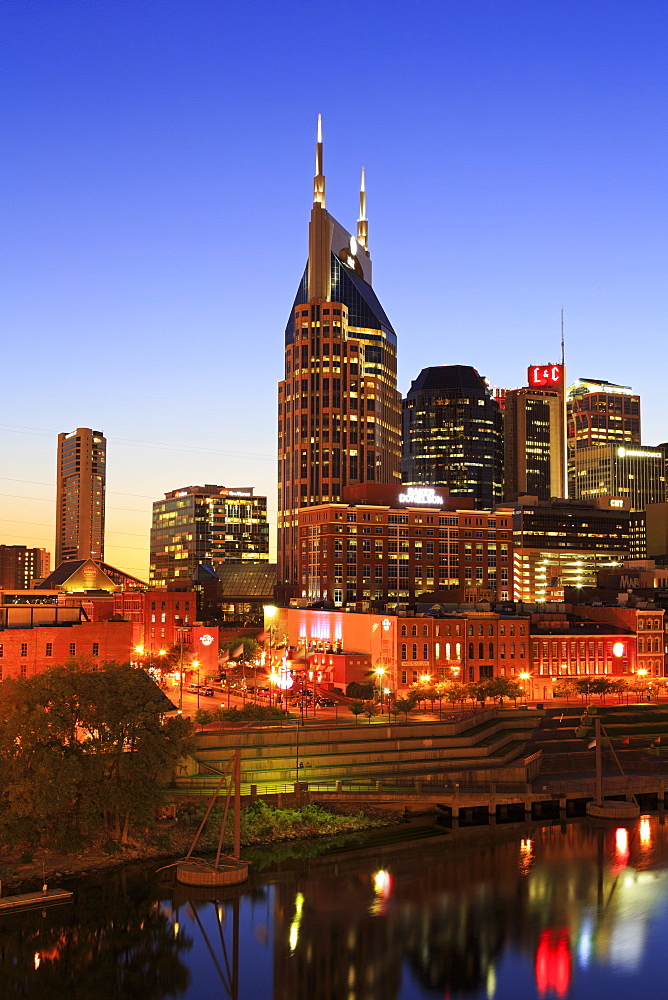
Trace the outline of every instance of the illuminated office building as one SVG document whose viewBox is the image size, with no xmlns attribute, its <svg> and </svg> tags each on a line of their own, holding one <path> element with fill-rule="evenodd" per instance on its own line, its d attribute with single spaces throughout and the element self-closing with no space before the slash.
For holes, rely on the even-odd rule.
<svg viewBox="0 0 668 1000">
<path fill-rule="evenodd" d="M 73 433 L 58 435 L 55 566 L 64 561 L 83 559 L 104 560 L 105 498 L 106 472 L 106 440 L 101 432 L 85 428 L 78 428 Z"/>
<path fill-rule="evenodd" d="M 254 495 L 251 486 L 233 489 L 210 484 L 203 486 L 192 486 L 165 493 L 165 499 L 153 504 L 150 550 L 150 582 L 159 586 L 177 583 L 187 584 L 198 578 L 199 567 L 209 567 L 214 571 L 224 563 L 268 562 L 269 542 L 266 515 L 266 497 Z"/>
<path fill-rule="evenodd" d="M 278 593 L 286 596 L 298 588 L 298 516 L 301 508 L 340 499 L 345 486 L 367 481 L 400 483 L 401 400 L 396 387 L 396 336 L 372 286 L 371 258 L 369 254 L 364 173 L 362 179 L 357 236 L 350 235 L 326 210 L 321 126 L 319 119 L 313 204 L 309 228 L 309 255 L 285 332 L 285 377 L 278 388 Z"/>
<path fill-rule="evenodd" d="M 618 498 L 599 498 L 589 502 L 559 499 L 539 502 L 533 498 L 525 498 L 512 508 L 497 508 L 497 514 L 512 509 L 513 536 L 512 540 L 514 600 L 529 603 L 563 602 L 565 587 L 595 587 L 598 569 L 618 566 L 628 557 L 630 549 L 629 501 Z"/>
<path fill-rule="evenodd" d="M 416 486 L 423 484 L 447 487 L 451 497 L 471 498 L 475 507 L 488 509 L 501 500 L 503 493 L 503 426 L 500 406 L 485 381 L 473 367 L 453 365 L 425 368 L 413 382 L 403 403 L 403 448 L 402 479 L 404 483 Z"/>
<path fill-rule="evenodd" d="M 504 403 L 504 494 L 506 500 L 513 500 L 524 494 L 532 495 L 544 500 L 565 495 L 565 431 L 564 370 L 562 365 L 531 366 L 528 371 L 529 386 L 506 391 Z"/>
<path fill-rule="evenodd" d="M 638 445 L 632 447 L 614 444 L 579 450 L 577 455 L 576 474 L 576 493 L 583 501 L 603 496 L 627 498 L 632 511 L 644 510 L 647 505 L 663 503 L 666 498 L 666 486 L 665 463 L 662 451 L 655 448 Z"/>
<path fill-rule="evenodd" d="M 568 492 L 570 498 L 579 499 L 582 495 L 579 491 L 580 454 L 586 450 L 612 444 L 636 448 L 641 442 L 640 398 L 630 387 L 589 379 L 580 379 L 567 390 L 567 446 Z"/>
</svg>

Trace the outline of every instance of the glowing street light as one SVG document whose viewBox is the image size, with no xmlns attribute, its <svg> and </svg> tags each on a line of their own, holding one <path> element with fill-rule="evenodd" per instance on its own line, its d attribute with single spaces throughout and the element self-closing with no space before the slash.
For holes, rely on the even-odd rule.
<svg viewBox="0 0 668 1000">
<path fill-rule="evenodd" d="M 383 693 L 382 680 L 386 672 L 386 668 L 381 665 L 374 668 L 374 672 L 376 676 L 378 689 L 378 693 L 379 701 L 382 707 L 383 697 Z"/>
<path fill-rule="evenodd" d="M 529 696 L 530 700 L 533 700 L 533 678 L 531 673 L 525 671 L 520 673 L 519 676 L 520 680 L 524 682 L 529 682 Z"/>
</svg>

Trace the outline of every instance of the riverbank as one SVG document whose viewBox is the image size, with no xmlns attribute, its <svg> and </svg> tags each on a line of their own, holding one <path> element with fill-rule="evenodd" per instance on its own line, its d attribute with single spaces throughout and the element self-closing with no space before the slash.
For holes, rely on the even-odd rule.
<svg viewBox="0 0 668 1000">
<path fill-rule="evenodd" d="M 64 880 L 89 876 L 137 863 L 152 861 L 167 863 L 182 857 L 187 853 L 197 828 L 196 816 L 186 822 L 169 824 L 159 823 L 144 841 L 123 846 L 110 843 L 92 845 L 88 848 L 69 854 L 45 848 L 36 848 L 28 861 L 25 848 L 1 852 L 0 857 L 0 877 L 2 892 L 38 887 L 55 879 Z M 274 809 L 267 807 L 257 810 L 252 823 L 245 823 L 246 835 L 242 837 L 242 847 L 295 843 L 315 843 L 336 836 L 352 834 L 395 825 L 402 820 L 403 812 L 389 812 L 369 806 L 342 806 L 334 807 L 305 806 L 295 809 Z M 194 855 L 204 855 L 216 850 L 220 826 L 214 822 L 208 824 Z"/>
</svg>

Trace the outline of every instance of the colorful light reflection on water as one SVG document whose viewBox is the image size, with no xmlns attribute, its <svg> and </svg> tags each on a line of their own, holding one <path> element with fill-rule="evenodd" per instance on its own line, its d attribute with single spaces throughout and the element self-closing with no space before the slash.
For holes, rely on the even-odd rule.
<svg viewBox="0 0 668 1000">
<path fill-rule="evenodd" d="M 10 996 L 96 995 L 102 1000 L 123 1000 L 140 981 L 142 999 L 232 997 L 238 1000 L 418 1000 L 469 998 L 473 1000 L 550 1000 L 625 1000 L 632 995 L 662 996 L 668 965 L 664 940 L 668 931 L 668 841 L 665 827 L 655 816 L 643 816 L 635 825 L 603 828 L 584 821 L 563 825 L 467 831 L 430 840 L 359 853 L 348 851 L 281 865 L 253 878 L 236 896 L 215 901 L 188 899 L 186 890 L 159 889 L 152 872 L 80 888 L 74 908 L 0 918 L 0 974 Z M 15 994 L 8 988 L 19 980 L 27 991 Z"/>
</svg>

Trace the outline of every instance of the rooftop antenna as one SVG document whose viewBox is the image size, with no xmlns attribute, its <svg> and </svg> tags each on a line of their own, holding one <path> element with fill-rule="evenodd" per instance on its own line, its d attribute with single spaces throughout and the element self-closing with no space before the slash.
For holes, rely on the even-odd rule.
<svg viewBox="0 0 668 1000">
<path fill-rule="evenodd" d="M 562 306 L 561 311 L 561 365 L 565 367 L 565 353 L 564 330 L 564 310 Z"/>
</svg>

